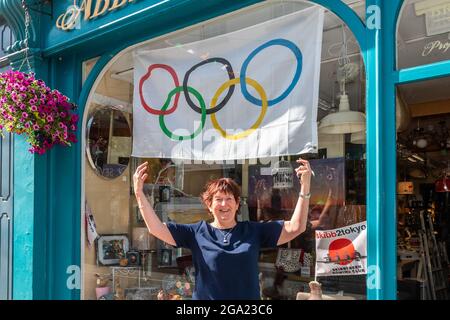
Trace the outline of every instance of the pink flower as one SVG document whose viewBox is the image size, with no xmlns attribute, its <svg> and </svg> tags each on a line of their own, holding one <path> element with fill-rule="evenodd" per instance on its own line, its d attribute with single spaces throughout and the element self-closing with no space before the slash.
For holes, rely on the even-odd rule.
<svg viewBox="0 0 450 320">
<path fill-rule="evenodd" d="M 68 133 L 69 126 L 72 132 L 77 130 L 76 123 L 79 117 L 71 112 L 76 108 L 70 103 L 68 98 L 57 90 L 52 90 L 41 80 L 35 78 L 33 73 L 28 74 L 17 71 L 7 71 L 0 74 L 0 127 L 17 134 L 27 133 L 31 145 L 29 151 L 38 154 L 43 154 L 55 144 L 70 145 L 67 140 L 76 142 L 76 136 L 72 133 Z M 58 126 L 58 130 L 51 124 L 57 120 Z M 34 115 L 38 111 L 38 118 Z"/>
</svg>

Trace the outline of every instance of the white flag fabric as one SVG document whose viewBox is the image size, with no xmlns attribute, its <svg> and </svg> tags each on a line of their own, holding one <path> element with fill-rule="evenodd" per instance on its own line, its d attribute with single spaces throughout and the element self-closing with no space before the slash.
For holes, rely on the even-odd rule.
<svg viewBox="0 0 450 320">
<path fill-rule="evenodd" d="M 316 276 L 339 276 L 367 274 L 367 232 L 366 221 L 359 223 L 332 230 L 323 230 L 315 232 L 316 238 Z"/>
<path fill-rule="evenodd" d="M 323 9 L 313 7 L 237 31 L 204 40 L 162 49 L 139 49 L 134 52 L 133 148 L 132 155 L 136 157 L 147 157 L 221 161 L 317 152 L 317 113 L 323 21 Z"/>
</svg>

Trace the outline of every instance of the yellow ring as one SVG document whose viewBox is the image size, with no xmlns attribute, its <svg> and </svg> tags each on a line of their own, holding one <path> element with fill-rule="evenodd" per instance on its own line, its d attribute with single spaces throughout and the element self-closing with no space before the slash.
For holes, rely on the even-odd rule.
<svg viewBox="0 0 450 320">
<path fill-rule="evenodd" d="M 246 83 L 253 87 L 257 91 L 260 96 L 262 104 L 261 112 L 258 118 L 254 124 L 248 129 L 243 132 L 233 135 L 228 135 L 225 130 L 221 128 L 217 121 L 215 113 L 211 114 L 211 120 L 214 128 L 219 131 L 224 138 L 232 140 L 236 140 L 244 138 L 252 133 L 257 129 L 263 120 L 268 108 L 268 103 L 266 94 L 262 86 L 252 79 L 246 77 L 245 79 Z M 236 84 L 240 84 L 240 78 L 234 78 L 224 83 L 217 91 L 212 99 L 210 108 L 214 108 L 221 93 L 229 87 Z"/>
</svg>

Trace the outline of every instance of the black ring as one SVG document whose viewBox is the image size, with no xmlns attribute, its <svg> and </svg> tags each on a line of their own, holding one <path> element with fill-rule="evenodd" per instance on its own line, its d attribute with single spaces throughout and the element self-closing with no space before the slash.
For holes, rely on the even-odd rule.
<svg viewBox="0 0 450 320">
<path fill-rule="evenodd" d="M 217 57 L 214 58 L 210 58 L 199 63 L 190 68 L 186 73 L 183 80 L 183 91 L 186 100 L 188 104 L 192 109 L 198 113 L 202 113 L 201 108 L 194 104 L 189 95 L 187 83 L 190 75 L 194 70 L 203 65 L 209 63 L 214 62 L 218 62 L 226 66 L 227 71 L 230 80 L 235 78 L 234 72 L 231 65 L 229 61 L 223 58 Z M 206 112 L 208 114 L 212 114 L 217 112 L 224 107 L 231 97 L 235 89 L 235 85 L 231 85 L 226 95 L 222 101 L 213 108 L 208 108 Z"/>
</svg>

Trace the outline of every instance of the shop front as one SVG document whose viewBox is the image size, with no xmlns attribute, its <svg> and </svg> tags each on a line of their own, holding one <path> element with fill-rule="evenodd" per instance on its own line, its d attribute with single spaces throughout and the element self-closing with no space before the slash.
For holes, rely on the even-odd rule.
<svg viewBox="0 0 450 320">
<path fill-rule="evenodd" d="M 14 138 L 14 211 L 12 292 L 14 299 L 103 299 L 136 300 L 158 299 L 189 300 L 196 285 L 190 250 L 169 246 L 149 234 L 134 195 L 132 176 L 137 167 L 147 160 L 150 168 L 144 186 L 145 196 L 163 222 L 193 223 L 211 218 L 198 198 L 207 180 L 229 176 L 241 186 L 239 221 L 290 220 L 301 187 L 294 173 L 298 157 L 309 159 L 313 172 L 307 231 L 282 247 L 260 250 L 259 259 L 260 292 L 262 300 L 292 300 L 309 298 L 311 280 L 320 282 L 323 298 L 361 300 L 438 298 L 433 275 L 417 274 L 423 252 L 403 240 L 422 237 L 422 231 L 414 229 L 414 210 L 433 208 L 431 223 L 440 228 L 436 243 L 446 242 L 444 225 L 448 220 L 447 182 L 449 115 L 445 84 L 450 74 L 450 55 L 445 38 L 449 28 L 432 22 L 438 12 L 448 9 L 449 1 L 174 1 L 50 1 L 26 5 L 33 20 L 26 29 L 21 1 L 0 2 L 6 21 L 24 21 L 13 27 L 17 39 L 28 40 L 29 51 L 22 41 L 11 47 L 8 58 L 16 69 L 23 67 L 25 58 L 39 77 L 71 98 L 79 106 L 78 142 L 69 148 L 55 147 L 43 155 L 31 155 L 23 137 Z M 204 149 L 194 142 L 198 135 L 207 135 L 209 125 L 215 133 Z M 419 191 L 437 180 L 441 184 L 436 194 Z M 410 182 L 417 187 L 412 191 L 398 192 L 398 182 Z M 410 176 L 408 159 L 416 160 L 415 176 Z M 279 120 L 265 127 L 264 114 Z M 224 138 L 230 141 L 219 149 L 214 143 Z M 419 288 L 416 295 L 409 295 L 411 286 Z M 440 135 L 436 146 L 429 138 Z M 276 111 L 287 107 L 289 116 Z M 180 131 L 187 120 L 194 124 Z M 435 147 L 427 150 L 422 139 Z"/>
</svg>

